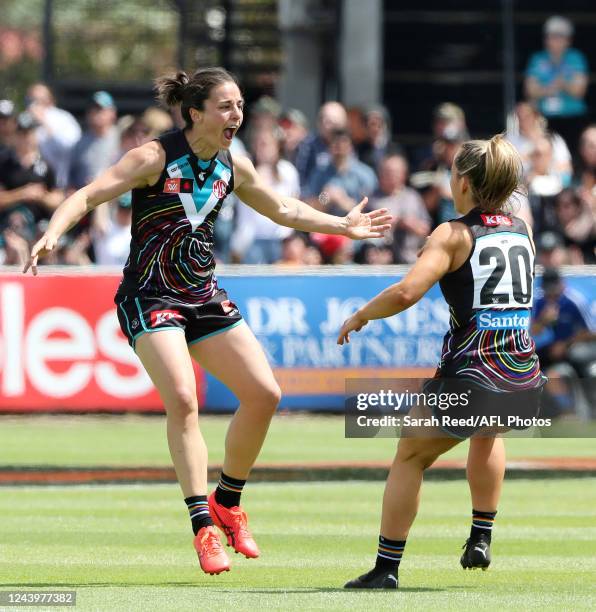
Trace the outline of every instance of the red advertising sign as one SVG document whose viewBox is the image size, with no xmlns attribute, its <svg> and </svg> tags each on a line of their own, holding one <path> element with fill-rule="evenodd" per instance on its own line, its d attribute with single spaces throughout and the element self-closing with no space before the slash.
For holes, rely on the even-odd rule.
<svg viewBox="0 0 596 612">
<path fill-rule="evenodd" d="M 113 299 L 119 280 L 119 275 L 86 275 L 58 276 L 44 273 L 43 267 L 37 277 L 14 274 L 0 274 L 0 411 L 24 411 L 49 410 L 72 411 L 119 410 L 134 411 L 163 411 L 161 400 L 137 357 L 120 331 Z M 198 385 L 199 403 L 203 403 L 203 374 L 195 367 Z"/>
</svg>

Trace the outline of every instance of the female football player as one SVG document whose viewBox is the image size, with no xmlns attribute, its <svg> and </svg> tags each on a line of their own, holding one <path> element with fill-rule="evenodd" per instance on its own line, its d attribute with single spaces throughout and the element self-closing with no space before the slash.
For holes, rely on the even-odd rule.
<svg viewBox="0 0 596 612">
<path fill-rule="evenodd" d="M 233 190 L 246 204 L 278 223 L 301 231 L 340 234 L 356 239 L 379 237 L 389 226 L 390 217 L 385 210 L 362 213 L 366 198 L 343 218 L 322 213 L 296 199 L 280 197 L 262 182 L 248 158 L 233 158 L 228 150 L 243 119 L 244 101 L 235 77 L 222 68 L 199 69 L 190 77 L 183 72 L 156 80 L 159 99 L 168 106 L 179 106 L 186 125 L 126 153 L 112 168 L 64 201 L 56 210 L 43 237 L 34 245 L 28 265 L 36 275 L 38 259 L 52 251 L 61 235 L 95 207 L 132 189 L 132 236 L 130 253 L 115 300 L 121 328 L 160 393 L 167 414 L 167 437 L 172 460 L 189 511 L 195 537 L 193 541 L 203 571 L 216 575 L 230 567 L 213 523 L 225 532 L 229 545 L 247 557 L 258 557 L 258 548 L 248 529 L 246 514 L 240 506 L 240 494 L 261 447 L 271 419 L 280 399 L 280 390 L 259 343 L 214 275 L 213 234 L 215 221 L 224 200 Z M 207 499 L 207 450 L 199 428 L 196 388 L 192 358 L 231 389 L 241 403 L 226 434 L 224 467 L 216 490 Z"/>
<path fill-rule="evenodd" d="M 418 423 L 429 423 L 430 429 L 411 428 L 404 430 L 386 483 L 376 564 L 373 570 L 345 584 L 347 588 L 397 588 L 399 567 L 408 534 L 417 512 L 423 473 L 437 458 L 465 438 L 480 433 L 484 436 L 471 438 L 468 472 L 473 508 L 472 529 L 460 562 L 464 568 L 487 567 L 490 563 L 490 538 L 504 475 L 505 459 L 503 441 L 495 437 L 495 430 L 473 426 L 461 426 L 463 419 L 478 416 L 536 416 L 543 378 L 528 327 L 533 295 L 534 258 L 535 250 L 530 232 L 524 221 L 505 212 L 510 198 L 519 188 L 522 174 L 522 161 L 515 149 L 500 134 L 491 139 L 464 142 L 452 164 L 451 189 L 460 219 L 441 224 L 431 235 L 415 264 L 403 280 L 380 293 L 344 323 L 337 343 L 349 342 L 350 334 L 361 330 L 370 320 L 388 317 L 412 307 L 437 281 L 450 308 L 450 329 L 445 337 L 440 364 L 436 376 L 423 387 L 429 401 L 430 393 L 469 393 L 467 405 L 431 412 L 428 406 L 413 410 L 411 417 L 435 417 Z"/>
</svg>

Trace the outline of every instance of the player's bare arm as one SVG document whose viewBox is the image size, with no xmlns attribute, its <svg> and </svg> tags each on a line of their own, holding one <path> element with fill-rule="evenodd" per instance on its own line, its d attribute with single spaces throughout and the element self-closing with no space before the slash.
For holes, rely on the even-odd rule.
<svg viewBox="0 0 596 612">
<path fill-rule="evenodd" d="M 58 207 L 53 215 L 46 231 L 42 237 L 32 248 L 29 260 L 25 266 L 23 272 L 27 272 L 30 267 L 35 276 L 37 273 L 37 259 L 44 256 L 53 250 L 61 235 L 74 225 L 84 216 L 100 204 L 111 200 L 123 194 L 132 189 L 152 184 L 158 178 L 164 163 L 164 153 L 160 145 L 155 142 L 150 142 L 128 152 L 114 165 L 109 168 L 94 181 L 77 191 L 69 197 Z"/>
<path fill-rule="evenodd" d="M 417 261 L 403 280 L 389 287 L 375 297 L 344 322 L 338 337 L 338 344 L 342 345 L 350 341 L 349 334 L 353 331 L 359 331 L 371 320 L 389 317 L 404 311 L 419 301 L 430 288 L 446 274 L 462 264 L 460 253 L 467 253 L 471 244 L 471 238 L 465 227 L 458 223 L 442 223 L 429 237 Z"/>
<path fill-rule="evenodd" d="M 343 218 L 324 213 L 295 198 L 279 196 L 262 181 L 250 160 L 243 157 L 234 157 L 234 165 L 236 181 L 235 192 L 247 205 L 281 225 L 302 231 L 344 235 L 356 240 L 382 237 L 384 232 L 390 229 L 391 216 L 385 208 L 366 213 L 361 212 L 368 201 L 366 197 Z"/>
</svg>

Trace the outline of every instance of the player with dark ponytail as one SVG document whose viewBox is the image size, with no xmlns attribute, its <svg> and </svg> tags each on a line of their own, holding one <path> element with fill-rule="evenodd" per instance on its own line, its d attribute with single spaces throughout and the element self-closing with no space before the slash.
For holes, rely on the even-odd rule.
<svg viewBox="0 0 596 612">
<path fill-rule="evenodd" d="M 246 514 L 240 506 L 240 495 L 263 442 L 281 392 L 262 349 L 237 308 L 217 282 L 213 249 L 214 226 L 223 201 L 233 191 L 248 205 L 279 224 L 302 231 L 340 234 L 356 239 L 380 237 L 391 225 L 386 210 L 362 213 L 366 198 L 344 217 L 332 216 L 318 211 L 297 199 L 280 197 L 262 182 L 249 159 L 241 157 L 233 159 L 228 149 L 243 120 L 244 101 L 235 77 L 223 68 L 202 68 L 189 76 L 184 71 L 155 81 L 159 99 L 167 106 L 179 105 L 186 125 L 126 153 L 120 161 L 91 183 L 67 198 L 55 212 L 43 237 L 34 245 L 28 265 L 36 273 L 37 260 L 53 250 L 62 234 L 95 207 L 132 189 L 133 222 L 130 255 L 115 299 L 121 328 L 157 388 L 166 408 L 168 446 L 195 532 L 194 545 L 204 571 L 215 575 L 230 568 L 214 524 L 223 530 L 231 547 L 250 558 L 259 556 L 259 550 L 248 528 Z M 207 498 L 207 450 L 200 431 L 193 359 L 230 388 L 240 402 L 226 435 L 223 470 L 216 490 Z"/>
</svg>

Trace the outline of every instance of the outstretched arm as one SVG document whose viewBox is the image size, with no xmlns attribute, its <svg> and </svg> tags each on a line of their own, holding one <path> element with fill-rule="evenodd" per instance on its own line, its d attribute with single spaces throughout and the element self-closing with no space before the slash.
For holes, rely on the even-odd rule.
<svg viewBox="0 0 596 612">
<path fill-rule="evenodd" d="M 132 150 L 127 153 L 113 166 L 109 168 L 91 183 L 75 192 L 69 197 L 55 210 L 45 233 L 39 241 L 33 246 L 29 260 L 25 266 L 23 272 L 31 268 L 34 275 L 37 275 L 37 264 L 38 258 L 47 255 L 56 245 L 61 235 L 78 222 L 81 218 L 100 204 L 113 199 L 134 188 L 150 184 L 150 177 L 159 175 L 164 162 L 162 149 L 158 144 L 152 142 Z"/>
<path fill-rule="evenodd" d="M 432 233 L 421 252 L 417 261 L 403 280 L 389 287 L 380 293 L 344 322 L 339 334 L 337 342 L 341 345 L 350 341 L 349 334 L 354 331 L 359 331 L 371 320 L 390 317 L 405 310 L 419 301 L 426 292 L 451 269 L 457 249 L 462 245 L 462 230 L 452 223 L 443 223 Z"/>
<path fill-rule="evenodd" d="M 262 181 L 249 159 L 237 156 L 234 160 L 235 177 L 235 192 L 247 205 L 281 225 L 302 231 L 345 235 L 353 239 L 361 239 L 382 237 L 383 233 L 390 228 L 391 217 L 385 208 L 368 213 L 361 213 L 367 202 L 366 197 L 343 218 L 324 213 L 295 198 L 279 196 Z"/>
</svg>

